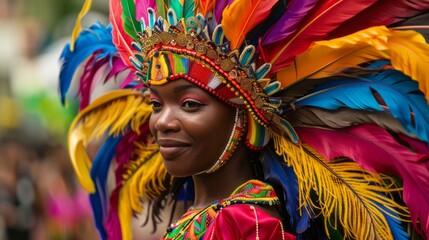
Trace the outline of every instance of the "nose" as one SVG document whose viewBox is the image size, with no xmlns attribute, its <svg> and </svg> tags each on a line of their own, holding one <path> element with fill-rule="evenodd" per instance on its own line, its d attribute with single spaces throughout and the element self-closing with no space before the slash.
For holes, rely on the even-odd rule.
<svg viewBox="0 0 429 240">
<path fill-rule="evenodd" d="M 164 107 L 161 112 L 157 113 L 153 116 L 151 117 L 155 117 L 155 123 L 154 125 L 155 129 L 161 132 L 175 132 L 180 130 L 180 123 L 177 117 L 177 114 L 175 110 L 171 108 L 165 107 Z"/>
</svg>

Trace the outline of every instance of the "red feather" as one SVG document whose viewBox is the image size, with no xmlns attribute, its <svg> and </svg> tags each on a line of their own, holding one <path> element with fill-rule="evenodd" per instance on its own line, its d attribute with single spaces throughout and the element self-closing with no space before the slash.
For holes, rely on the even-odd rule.
<svg viewBox="0 0 429 240">
<path fill-rule="evenodd" d="M 429 154 L 415 153 L 399 143 L 384 129 L 375 125 L 361 125 L 339 130 L 325 129 L 297 128 L 296 130 L 302 141 L 307 143 L 327 159 L 331 159 L 339 157 L 347 157 L 354 160 L 365 169 L 373 172 L 389 174 L 397 174 L 402 178 L 404 187 L 403 194 L 404 201 L 410 210 L 413 223 L 418 231 L 417 222 L 419 222 L 424 233 L 429 237 Z"/>
<path fill-rule="evenodd" d="M 328 37 L 329 39 L 339 37 L 341 37 L 366 28 L 379 25 L 389 25 L 403 20 L 414 16 L 425 11 L 429 10 L 429 0 L 409 1 L 411 0 L 382 0 L 384 1 L 379 1 L 370 7 L 361 12 L 340 26 L 341 27 L 330 33 Z"/>
<path fill-rule="evenodd" d="M 133 65 L 129 62 L 129 57 L 133 55 L 132 51 L 130 47 L 133 41 L 131 37 L 125 33 L 125 31 L 123 27 L 123 23 L 121 18 L 122 14 L 122 8 L 120 0 L 110 0 L 110 13 L 109 17 L 112 25 L 112 38 L 113 42 L 117 49 L 124 63 L 128 66 L 134 69 Z"/>
<path fill-rule="evenodd" d="M 326 0 L 319 3 L 298 28 L 297 32 L 289 37 L 276 43 L 270 44 L 266 46 L 262 46 L 262 49 L 268 49 L 270 50 L 261 54 L 265 57 L 265 62 L 271 62 L 273 65 L 272 71 L 273 73 L 289 65 L 295 56 L 306 50 L 314 41 L 324 40 L 328 34 L 340 25 L 374 3 L 376 0 L 345 1 L 343 0 Z"/>
</svg>

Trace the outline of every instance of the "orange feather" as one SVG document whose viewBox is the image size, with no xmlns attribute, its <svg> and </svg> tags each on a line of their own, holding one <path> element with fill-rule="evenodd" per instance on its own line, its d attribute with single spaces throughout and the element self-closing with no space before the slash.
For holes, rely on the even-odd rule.
<svg viewBox="0 0 429 240">
<path fill-rule="evenodd" d="M 213 10 L 216 1 L 212 0 L 195 0 L 195 1 L 197 8 L 197 12 L 202 14 L 203 16 L 207 16 L 207 14 L 208 12 Z"/>
<path fill-rule="evenodd" d="M 235 0 L 231 5 L 227 6 L 223 12 L 222 16 L 222 20 L 221 24 L 224 31 L 226 37 L 231 43 L 231 49 L 235 49 L 240 47 L 244 40 L 248 32 L 256 26 L 267 18 L 272 8 L 276 3 L 278 1 L 262 0 Z M 237 16 L 241 16 L 238 19 Z"/>
</svg>

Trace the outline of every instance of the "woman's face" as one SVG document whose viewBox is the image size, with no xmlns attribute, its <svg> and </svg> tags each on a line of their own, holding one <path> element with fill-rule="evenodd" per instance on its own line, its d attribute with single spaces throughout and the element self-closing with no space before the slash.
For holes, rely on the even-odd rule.
<svg viewBox="0 0 429 240">
<path fill-rule="evenodd" d="M 160 148 L 160 152 L 163 157 L 166 168 L 171 175 L 179 177 L 190 176 L 209 169 L 217 160 L 225 147 L 228 140 L 234 124 L 235 114 L 235 109 L 227 105 L 195 85 L 190 83 L 185 80 L 177 80 L 161 86 L 151 86 L 151 91 L 150 98 L 153 104 L 153 111 L 149 123 L 151 131 L 156 138 Z"/>
</svg>

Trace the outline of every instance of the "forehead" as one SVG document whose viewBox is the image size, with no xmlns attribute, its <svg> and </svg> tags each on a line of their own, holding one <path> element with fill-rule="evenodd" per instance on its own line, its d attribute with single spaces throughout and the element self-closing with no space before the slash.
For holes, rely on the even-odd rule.
<svg viewBox="0 0 429 240">
<path fill-rule="evenodd" d="M 181 95 L 185 93 L 192 93 L 208 95 L 205 91 L 196 85 L 182 79 L 178 80 L 172 81 L 162 85 L 152 85 L 149 89 L 151 94 L 165 97 L 170 96 Z"/>
</svg>

